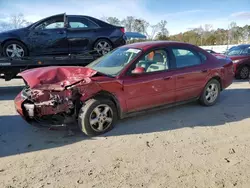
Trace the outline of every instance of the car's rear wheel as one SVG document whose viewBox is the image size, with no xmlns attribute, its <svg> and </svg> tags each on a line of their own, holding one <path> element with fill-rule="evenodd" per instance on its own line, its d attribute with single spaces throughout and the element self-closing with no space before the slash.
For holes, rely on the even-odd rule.
<svg viewBox="0 0 250 188">
<path fill-rule="evenodd" d="M 16 58 L 16 57 L 18 58 L 23 57 L 28 55 L 28 51 L 25 45 L 24 45 L 20 42 L 19 41 L 11 40 L 12 41 L 8 41 L 4 44 L 3 49 L 3 55 L 6 57 Z"/>
<path fill-rule="evenodd" d="M 220 95 L 221 88 L 220 83 L 215 79 L 213 79 L 209 81 L 206 85 L 203 91 L 201 97 L 200 95 L 200 100 L 201 104 L 206 106 L 210 106 L 214 105 L 217 101 Z"/>
<path fill-rule="evenodd" d="M 112 50 L 112 44 L 106 39 L 100 39 L 97 41 L 96 42 L 94 46 L 95 51 L 96 50 L 98 54 L 103 55 L 104 55 Z"/>
<path fill-rule="evenodd" d="M 240 68 L 239 73 L 239 77 L 242 79 L 248 79 L 249 78 L 249 74 L 250 72 L 249 67 L 245 66 L 244 66 Z"/>
<path fill-rule="evenodd" d="M 114 123 L 116 122 L 117 118 L 117 112 L 115 104 L 111 101 L 103 98 L 100 98 L 96 99 L 91 99 L 85 102 L 85 103 L 81 109 L 78 116 L 78 124 L 82 132 L 89 136 L 95 136 L 103 134 L 109 131 L 114 127 Z"/>
</svg>

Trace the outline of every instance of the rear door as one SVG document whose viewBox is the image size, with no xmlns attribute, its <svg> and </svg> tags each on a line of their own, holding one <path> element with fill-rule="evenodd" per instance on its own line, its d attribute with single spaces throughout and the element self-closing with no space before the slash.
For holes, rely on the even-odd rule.
<svg viewBox="0 0 250 188">
<path fill-rule="evenodd" d="M 186 47 L 181 47 L 176 46 L 171 48 L 170 49 L 175 62 L 175 67 L 176 91 L 176 102 L 178 102 L 188 100 L 199 96 L 202 91 L 207 79 L 209 72 L 209 71 L 206 64 L 206 56 L 200 52 L 199 52 L 194 49 Z"/>
<path fill-rule="evenodd" d="M 79 53 L 92 49 L 93 45 L 93 41 L 97 40 L 96 39 L 96 34 L 100 28 L 97 24 L 88 19 L 83 16 L 68 16 L 67 20 L 68 20 L 67 36 L 69 44 L 70 53 Z"/>
<path fill-rule="evenodd" d="M 124 91 L 126 98 L 127 109 L 129 113 L 130 112 L 137 111 L 154 107 L 163 105 L 169 103 L 173 103 L 175 98 L 175 81 L 173 78 L 173 72 L 170 71 L 169 59 L 167 53 L 165 49 L 157 49 L 159 50 L 154 50 L 146 54 L 137 62 L 131 67 L 130 71 L 127 76 L 123 80 L 124 87 Z M 144 67 L 145 72 L 135 75 L 131 74 L 132 70 L 137 67 Z M 159 58 L 160 55 L 164 58 Z M 155 57 L 158 56 L 158 58 Z"/>
</svg>

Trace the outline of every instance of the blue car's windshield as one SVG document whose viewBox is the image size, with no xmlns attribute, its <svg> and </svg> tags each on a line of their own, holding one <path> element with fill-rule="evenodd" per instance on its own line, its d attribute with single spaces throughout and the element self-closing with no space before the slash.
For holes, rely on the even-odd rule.
<svg viewBox="0 0 250 188">
<path fill-rule="evenodd" d="M 118 75 L 127 64 L 128 64 L 138 56 L 141 52 L 141 50 L 139 49 L 122 47 L 114 50 L 105 55 L 86 66 L 99 72 L 107 75 L 114 76 Z"/>
</svg>

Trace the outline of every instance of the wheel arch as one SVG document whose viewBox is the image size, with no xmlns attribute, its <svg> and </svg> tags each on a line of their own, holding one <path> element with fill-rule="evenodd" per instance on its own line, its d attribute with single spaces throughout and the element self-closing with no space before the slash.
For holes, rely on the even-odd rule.
<svg viewBox="0 0 250 188">
<path fill-rule="evenodd" d="M 109 99 L 115 104 L 118 116 L 118 118 L 122 118 L 123 117 L 122 113 L 123 114 L 120 104 L 116 96 L 113 94 L 107 91 L 103 90 L 100 91 L 91 98 L 102 98 Z"/>
<path fill-rule="evenodd" d="M 221 78 L 219 75 L 215 75 L 209 79 L 206 84 L 212 80 L 214 79 L 218 81 L 220 85 L 220 90 L 222 91 L 223 90 L 223 86 Z"/>
<path fill-rule="evenodd" d="M 245 66 L 249 68 L 250 68 L 250 60 L 248 61 L 246 61 L 239 65 L 238 69 L 240 70 L 241 68 Z"/>
<path fill-rule="evenodd" d="M 6 43 L 10 41 L 17 41 L 21 43 L 26 47 L 28 55 L 29 55 L 29 49 L 27 45 L 22 41 L 20 39 L 14 38 L 9 38 L 5 40 L 4 40 L 1 45 L 2 49 Z"/>
</svg>

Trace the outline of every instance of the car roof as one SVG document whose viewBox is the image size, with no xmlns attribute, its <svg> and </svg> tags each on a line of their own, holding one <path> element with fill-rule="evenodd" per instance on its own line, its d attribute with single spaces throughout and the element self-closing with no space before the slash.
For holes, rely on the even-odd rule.
<svg viewBox="0 0 250 188">
<path fill-rule="evenodd" d="M 101 27 L 108 27 L 113 26 L 114 28 L 114 25 L 113 25 L 101 20 L 94 17 L 89 16 L 85 15 L 66 15 L 70 18 L 71 17 L 83 17 L 88 19 L 94 22 Z"/>
<path fill-rule="evenodd" d="M 242 44 L 238 45 L 238 47 L 249 47 L 250 45 L 250 44 Z"/>
<path fill-rule="evenodd" d="M 171 41 L 147 41 L 145 42 L 139 42 L 125 45 L 122 47 L 136 48 L 143 49 L 141 50 L 146 50 L 150 48 L 154 48 L 159 47 L 170 45 L 175 45 L 190 46 L 190 47 L 194 45 L 187 43 L 183 42 Z"/>
<path fill-rule="evenodd" d="M 91 16 L 83 15 L 66 15 L 69 17 L 89 17 Z"/>
</svg>

